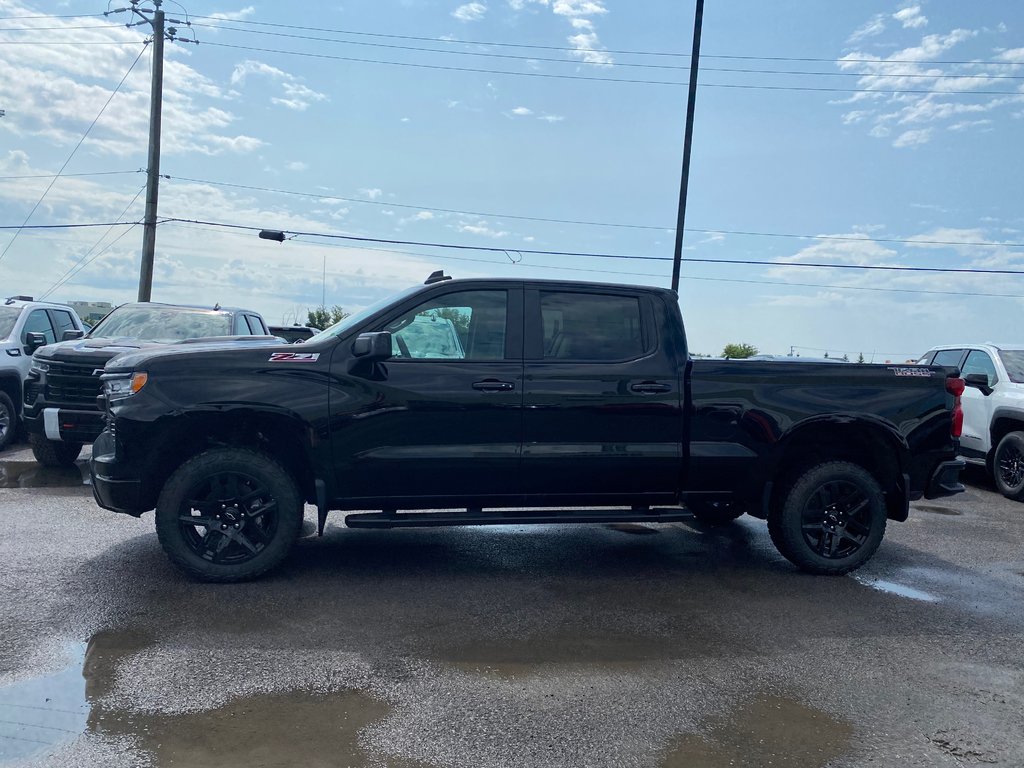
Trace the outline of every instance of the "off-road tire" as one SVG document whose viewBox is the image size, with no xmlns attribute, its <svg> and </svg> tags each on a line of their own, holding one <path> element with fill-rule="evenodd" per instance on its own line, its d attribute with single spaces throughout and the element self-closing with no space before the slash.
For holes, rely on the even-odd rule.
<svg viewBox="0 0 1024 768">
<path fill-rule="evenodd" d="M 780 503 L 773 505 L 768 514 L 768 527 L 771 538 L 780 553 L 795 565 L 806 572 L 828 575 L 841 575 L 860 567 L 875 553 L 884 535 L 887 513 L 883 492 L 877 480 L 864 468 L 851 462 L 835 461 L 814 466 L 798 477 L 785 491 Z M 832 554 L 823 554 L 823 541 L 831 543 L 837 534 L 828 530 L 828 516 L 840 510 L 828 511 L 828 488 L 851 488 L 856 490 L 857 500 L 849 505 L 858 509 L 852 517 L 856 527 L 847 532 L 845 523 L 839 533 L 840 546 L 844 540 L 847 548 L 854 546 L 854 538 L 844 538 L 855 532 L 864 539 L 855 550 L 845 555 L 841 546 Z M 817 506 L 823 506 L 820 525 L 817 519 Z M 817 542 L 807 541 L 815 536 L 819 537 Z"/>
<path fill-rule="evenodd" d="M 5 392 L 0 392 L 0 429 L 4 430 L 0 436 L 0 450 L 3 450 L 17 439 L 20 419 L 17 411 L 9 396 Z"/>
<path fill-rule="evenodd" d="M 721 526 L 729 524 L 743 515 L 745 511 L 743 506 L 735 502 L 695 498 L 686 500 L 685 505 L 693 514 L 697 521 L 710 526 Z"/>
<path fill-rule="evenodd" d="M 191 577 L 201 581 L 224 583 L 245 581 L 259 577 L 277 566 L 286 558 L 299 535 L 303 518 L 303 502 L 293 477 L 276 461 L 265 454 L 242 448 L 215 448 L 194 456 L 179 467 L 165 483 L 157 501 L 155 517 L 158 538 L 166 554 L 177 567 Z M 186 513 L 191 514 L 190 497 L 196 487 L 216 476 L 234 473 L 249 476 L 266 489 L 268 497 L 275 501 L 277 518 L 274 529 L 260 551 L 242 563 L 215 563 L 197 553 L 187 539 L 187 526 L 183 526 L 180 517 Z"/>
<path fill-rule="evenodd" d="M 999 492 L 1008 499 L 1018 501 L 1024 501 L 1024 448 L 1024 432 L 1016 431 L 1007 434 L 1000 441 L 993 456 L 992 468 L 994 481 Z"/>
<path fill-rule="evenodd" d="M 35 458 L 42 465 L 50 467 L 68 467 L 74 465 L 82 450 L 82 444 L 72 442 L 52 441 L 41 435 L 34 433 L 29 433 L 29 443 Z"/>
</svg>

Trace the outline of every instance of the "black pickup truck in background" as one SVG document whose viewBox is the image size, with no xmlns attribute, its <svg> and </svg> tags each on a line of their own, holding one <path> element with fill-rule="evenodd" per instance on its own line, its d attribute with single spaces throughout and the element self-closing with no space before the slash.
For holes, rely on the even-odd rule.
<svg viewBox="0 0 1024 768">
<path fill-rule="evenodd" d="M 185 306 L 147 302 L 124 304 L 112 310 L 87 334 L 69 334 L 78 337 L 54 344 L 34 343 L 33 364 L 24 387 L 24 415 L 31 448 L 37 461 L 46 466 L 70 465 L 76 460 L 84 444 L 91 443 L 104 427 L 105 417 L 98 399 L 102 393 L 101 375 L 105 364 L 116 355 L 141 348 L 219 339 L 233 341 L 243 337 L 257 337 L 266 342 L 274 342 L 261 315 L 255 311 L 234 308 Z"/>
<path fill-rule="evenodd" d="M 745 513 L 767 520 L 772 539 L 785 557 L 809 572 L 837 574 L 859 567 L 876 551 L 888 520 L 906 520 L 911 500 L 959 493 L 957 447 L 962 383 L 955 368 L 691 361 L 675 292 L 634 286 L 523 280 L 453 280 L 434 274 L 425 284 L 343 320 L 299 346 L 168 347 L 123 354 L 108 364 L 103 376 L 110 424 L 92 449 L 93 492 L 102 507 L 136 516 L 155 508 L 158 537 L 171 560 L 194 578 L 230 582 L 255 577 L 282 561 L 299 535 L 304 501 L 318 505 L 321 532 L 329 510 L 347 510 L 347 527 L 367 527 L 679 520 L 693 515 L 708 524 L 723 524 Z"/>
</svg>

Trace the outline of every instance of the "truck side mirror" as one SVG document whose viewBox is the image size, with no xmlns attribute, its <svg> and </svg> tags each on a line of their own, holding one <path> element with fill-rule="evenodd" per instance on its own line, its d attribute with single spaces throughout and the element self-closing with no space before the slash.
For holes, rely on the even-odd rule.
<svg viewBox="0 0 1024 768">
<path fill-rule="evenodd" d="M 83 338 L 85 334 L 84 331 L 74 329 L 64 330 L 61 336 L 61 341 L 68 341 Z"/>
<path fill-rule="evenodd" d="M 983 395 L 987 396 L 991 394 L 993 390 L 989 383 L 989 378 L 987 374 L 981 373 L 974 373 L 964 376 L 965 385 L 979 389 Z"/>
<path fill-rule="evenodd" d="M 40 332 L 30 332 L 25 335 L 25 352 L 28 356 L 32 354 L 38 349 L 44 346 L 46 346 L 47 342 L 45 334 Z"/>
<path fill-rule="evenodd" d="M 390 332 L 378 332 L 362 333 L 353 341 L 352 352 L 353 356 L 371 362 L 382 361 L 392 357 L 392 336 Z"/>
</svg>

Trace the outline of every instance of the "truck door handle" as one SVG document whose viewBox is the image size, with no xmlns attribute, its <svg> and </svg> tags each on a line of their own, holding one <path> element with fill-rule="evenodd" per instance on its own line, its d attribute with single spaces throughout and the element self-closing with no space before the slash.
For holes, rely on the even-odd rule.
<svg viewBox="0 0 1024 768">
<path fill-rule="evenodd" d="M 645 394 L 651 394 L 662 393 L 670 391 L 671 387 L 666 384 L 648 381 L 634 384 L 629 388 L 634 392 Z"/>
<path fill-rule="evenodd" d="M 479 391 L 489 392 L 510 391 L 515 390 L 515 384 L 511 382 L 494 379 L 486 379 L 472 383 L 472 388 Z"/>
</svg>

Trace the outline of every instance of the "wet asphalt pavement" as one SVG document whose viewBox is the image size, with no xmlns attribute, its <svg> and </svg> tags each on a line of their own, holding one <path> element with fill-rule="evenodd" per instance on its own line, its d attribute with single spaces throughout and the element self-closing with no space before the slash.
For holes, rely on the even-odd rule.
<svg viewBox="0 0 1024 768">
<path fill-rule="evenodd" d="M 696 768 L 735 766 L 1024 766 L 1024 504 L 1007 502 L 973 473 L 968 492 L 952 499 L 916 504 L 908 523 L 892 523 L 876 557 L 854 576 L 834 578 L 803 575 L 776 554 L 762 522 L 747 518 L 720 530 L 695 523 L 347 531 L 335 516 L 323 538 L 304 537 L 285 567 L 253 584 L 207 585 L 190 582 L 171 567 L 157 544 L 151 513 L 139 521 L 97 509 L 79 471 L 43 472 L 23 449 L 0 455 L 0 766 L 397 766 L 658 766 Z"/>
</svg>

